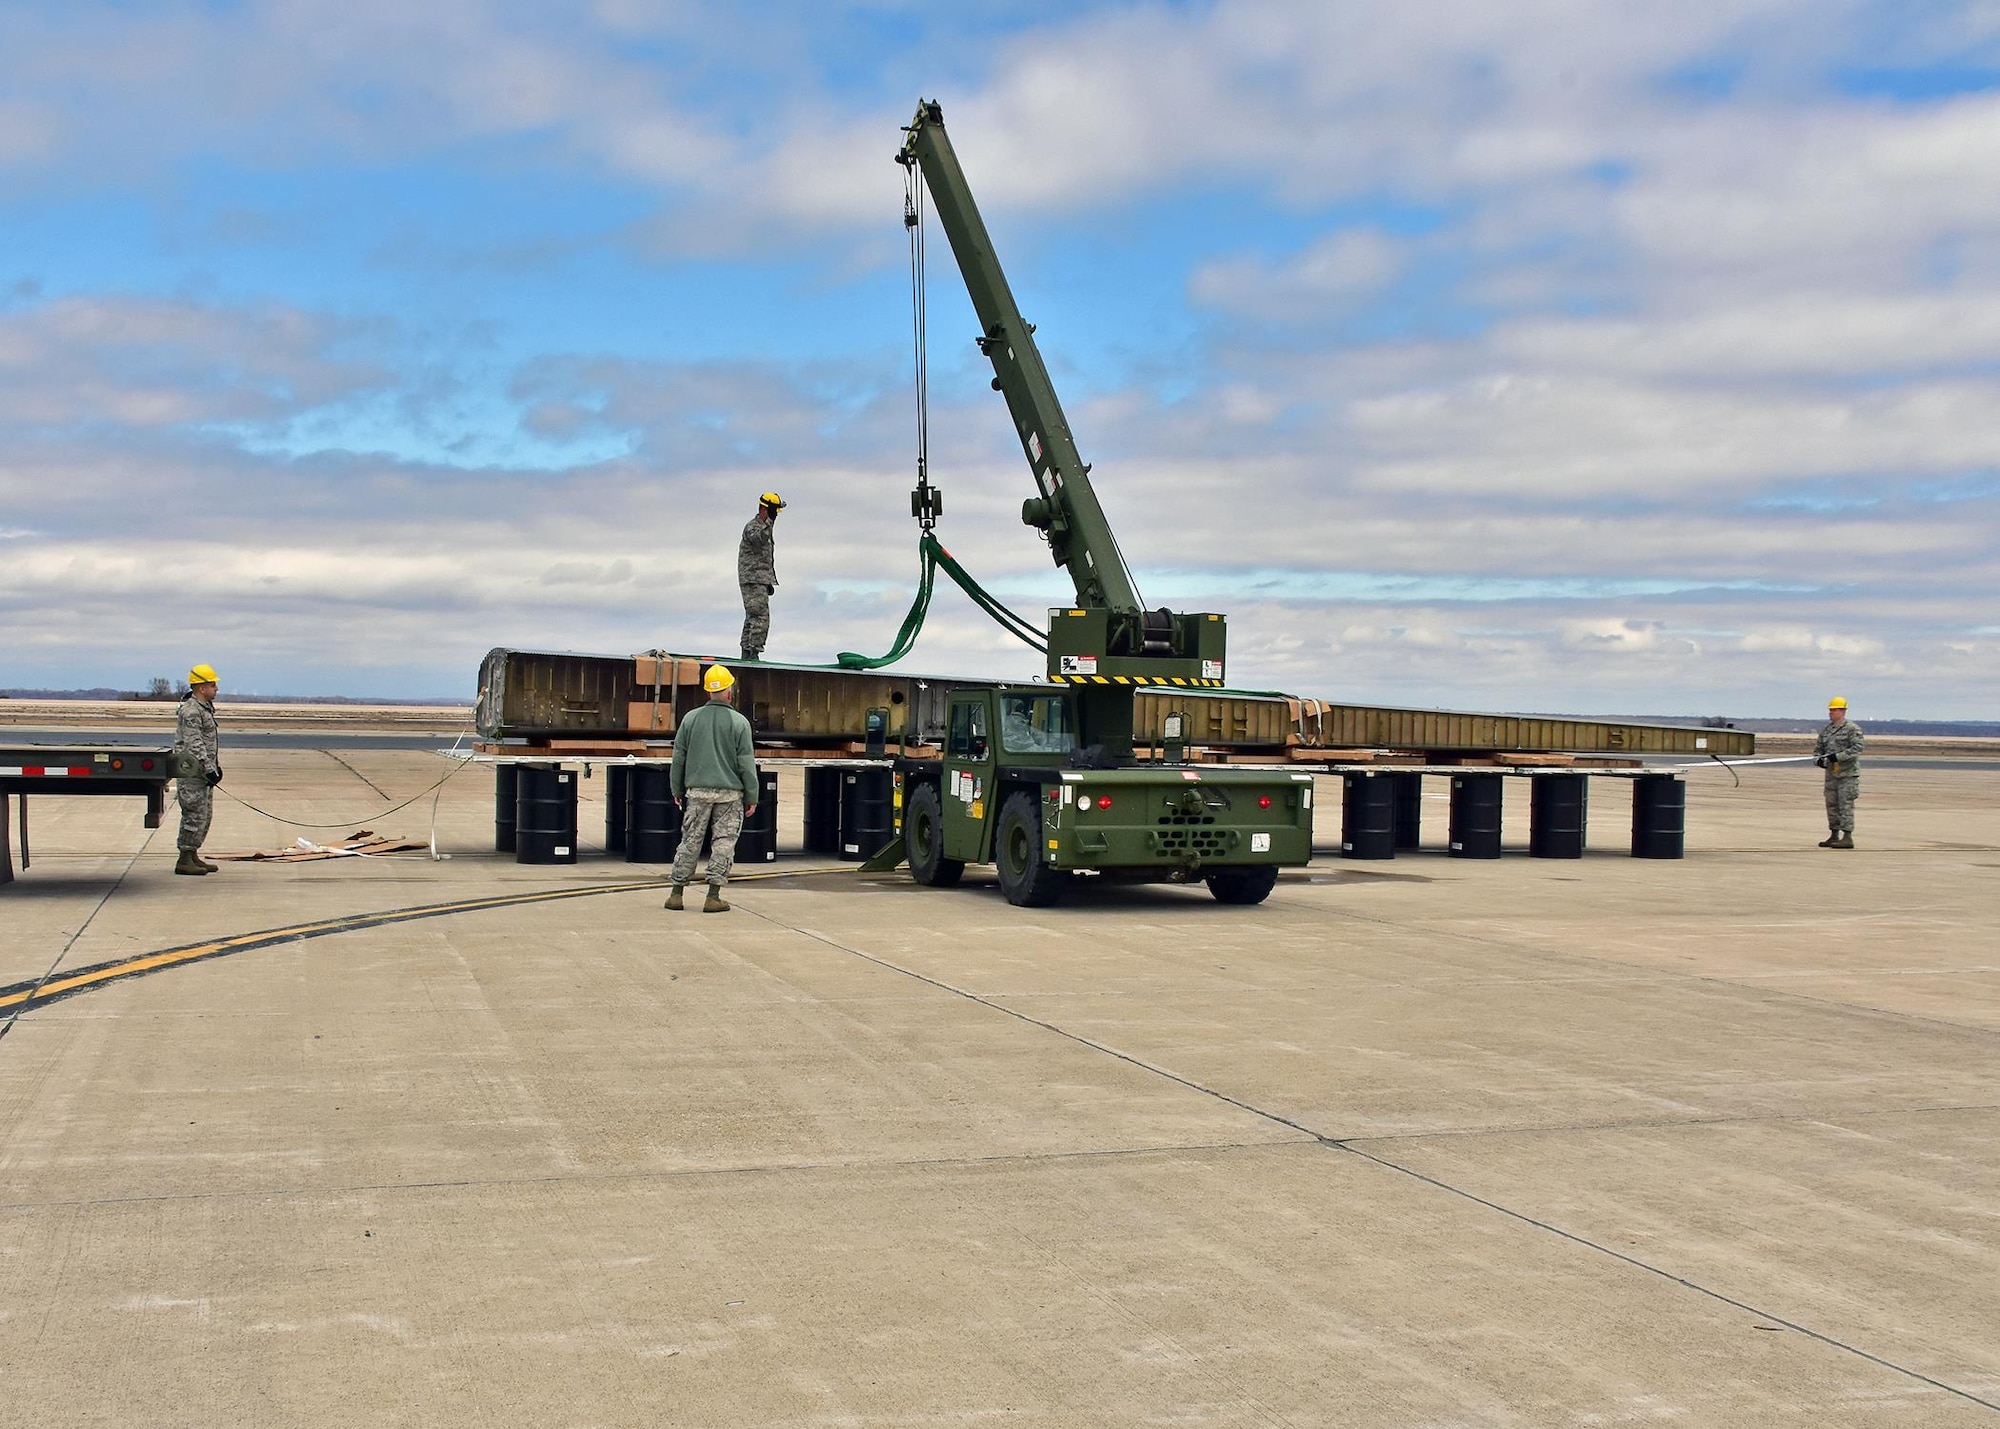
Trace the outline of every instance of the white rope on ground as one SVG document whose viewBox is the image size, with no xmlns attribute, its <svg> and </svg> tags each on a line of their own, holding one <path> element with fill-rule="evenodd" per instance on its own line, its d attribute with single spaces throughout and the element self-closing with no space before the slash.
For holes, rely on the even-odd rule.
<svg viewBox="0 0 2000 1429">
<path fill-rule="evenodd" d="M 449 853 L 440 853 L 437 844 L 437 819 L 443 781 L 441 779 L 435 789 L 430 816 L 429 853 L 433 862 L 447 861 L 452 857 Z M 445 757 L 461 761 L 451 773 L 455 774 L 472 762 L 471 755 L 458 752 L 465 738 L 465 731 L 461 730 L 450 749 L 441 753 Z"/>
<path fill-rule="evenodd" d="M 360 823 L 370 822 L 410 806 L 436 791 L 474 761 L 468 757 L 461 757 L 460 763 L 432 785 L 425 788 L 412 797 L 385 809 L 377 809 L 359 818 L 330 822 L 315 822 L 295 820 L 271 812 L 242 799 L 218 784 L 211 787 L 222 792 L 239 805 L 273 821 L 295 828 L 316 829 L 348 828 Z"/>
<path fill-rule="evenodd" d="M 315 829 L 347 828 L 404 809 L 439 790 L 473 761 L 472 756 L 458 752 L 466 737 L 466 730 L 460 729 L 450 750 L 441 752 L 446 756 L 457 759 L 459 763 L 441 778 L 412 797 L 385 809 L 377 809 L 359 819 L 352 819 L 333 822 L 314 822 L 297 820 L 273 813 L 241 798 L 218 783 L 209 786 L 243 807 L 281 824 L 294 828 Z M 438 853 L 436 847 L 436 815 L 441 792 L 433 801 L 431 832 L 431 854 L 434 859 L 449 858 Z M 330 754 L 330 750 L 317 751 Z"/>
</svg>

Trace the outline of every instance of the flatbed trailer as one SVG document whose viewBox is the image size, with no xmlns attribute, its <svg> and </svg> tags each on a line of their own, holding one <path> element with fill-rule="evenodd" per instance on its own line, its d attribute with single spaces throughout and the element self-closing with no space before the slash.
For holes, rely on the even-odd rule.
<svg viewBox="0 0 2000 1429">
<path fill-rule="evenodd" d="M 31 796 L 100 797 L 138 797 L 145 802 L 144 827 L 159 828 L 164 810 L 166 784 L 171 777 L 171 744 L 156 746 L 40 745 L 0 746 L 0 885 L 14 880 L 10 825 L 17 825 L 24 871 L 31 861 L 28 833 L 28 801 Z M 19 796 L 18 822 L 10 816 L 10 796 Z"/>
</svg>

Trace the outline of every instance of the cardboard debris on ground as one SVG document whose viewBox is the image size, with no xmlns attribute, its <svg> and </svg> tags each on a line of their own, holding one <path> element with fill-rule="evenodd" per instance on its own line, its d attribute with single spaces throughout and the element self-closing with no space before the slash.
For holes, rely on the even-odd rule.
<svg viewBox="0 0 2000 1429">
<path fill-rule="evenodd" d="M 428 844 L 421 841 L 409 841 L 362 830 L 334 843 L 318 844 L 304 837 L 297 838 L 292 846 L 272 851 L 260 851 L 244 854 L 217 854 L 216 859 L 230 861 L 259 861 L 292 863 L 346 857 L 373 857 L 428 851 Z"/>
</svg>

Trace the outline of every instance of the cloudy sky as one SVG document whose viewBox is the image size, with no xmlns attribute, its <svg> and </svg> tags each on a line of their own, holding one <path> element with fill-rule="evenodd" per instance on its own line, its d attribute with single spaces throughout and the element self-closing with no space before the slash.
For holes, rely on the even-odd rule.
<svg viewBox="0 0 2000 1429">
<path fill-rule="evenodd" d="M 2000 674 L 2000 2 L 1512 0 L 1171 4 L 410 0 L 49 1 L 0 5 L 0 686 L 134 685 L 205 659 L 246 692 L 469 697 L 487 647 L 733 650 L 735 537 L 766 487 L 785 493 L 772 657 L 808 661 L 888 646 L 916 579 L 909 280 L 895 147 L 919 95 L 937 98 L 1148 601 L 1230 615 L 1232 683 L 1352 700 L 1507 709 L 1805 715 L 1844 692 L 1862 716 L 1994 718 Z M 1031 484 L 970 340 L 977 327 L 942 241 L 931 256 L 932 471 L 946 493 L 945 544 L 1015 607 L 1037 613 L 1067 588 L 1017 511 Z M 946 592 L 909 668 L 1032 674 L 1036 659 Z"/>
</svg>

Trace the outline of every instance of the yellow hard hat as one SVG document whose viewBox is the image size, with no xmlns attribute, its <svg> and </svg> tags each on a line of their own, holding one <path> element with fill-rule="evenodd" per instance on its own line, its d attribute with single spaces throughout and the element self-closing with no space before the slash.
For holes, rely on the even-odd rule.
<svg viewBox="0 0 2000 1429">
<path fill-rule="evenodd" d="M 718 663 L 710 667 L 704 674 L 702 683 L 705 691 L 712 694 L 729 689 L 735 684 L 735 678 L 728 668 Z"/>
<path fill-rule="evenodd" d="M 1848 707 L 1848 703 L 1844 697 L 1835 696 L 1830 699 L 1828 709 L 1839 709 L 1844 710 Z"/>
<path fill-rule="evenodd" d="M 779 494 L 775 492 L 767 491 L 761 495 L 760 500 L 761 504 L 772 509 L 783 509 L 787 504 Z"/>
<path fill-rule="evenodd" d="M 206 683 L 213 684 L 220 683 L 217 674 L 211 665 L 203 664 L 197 664 L 191 667 L 188 676 L 188 683 L 191 687 L 197 685 Z"/>
</svg>

